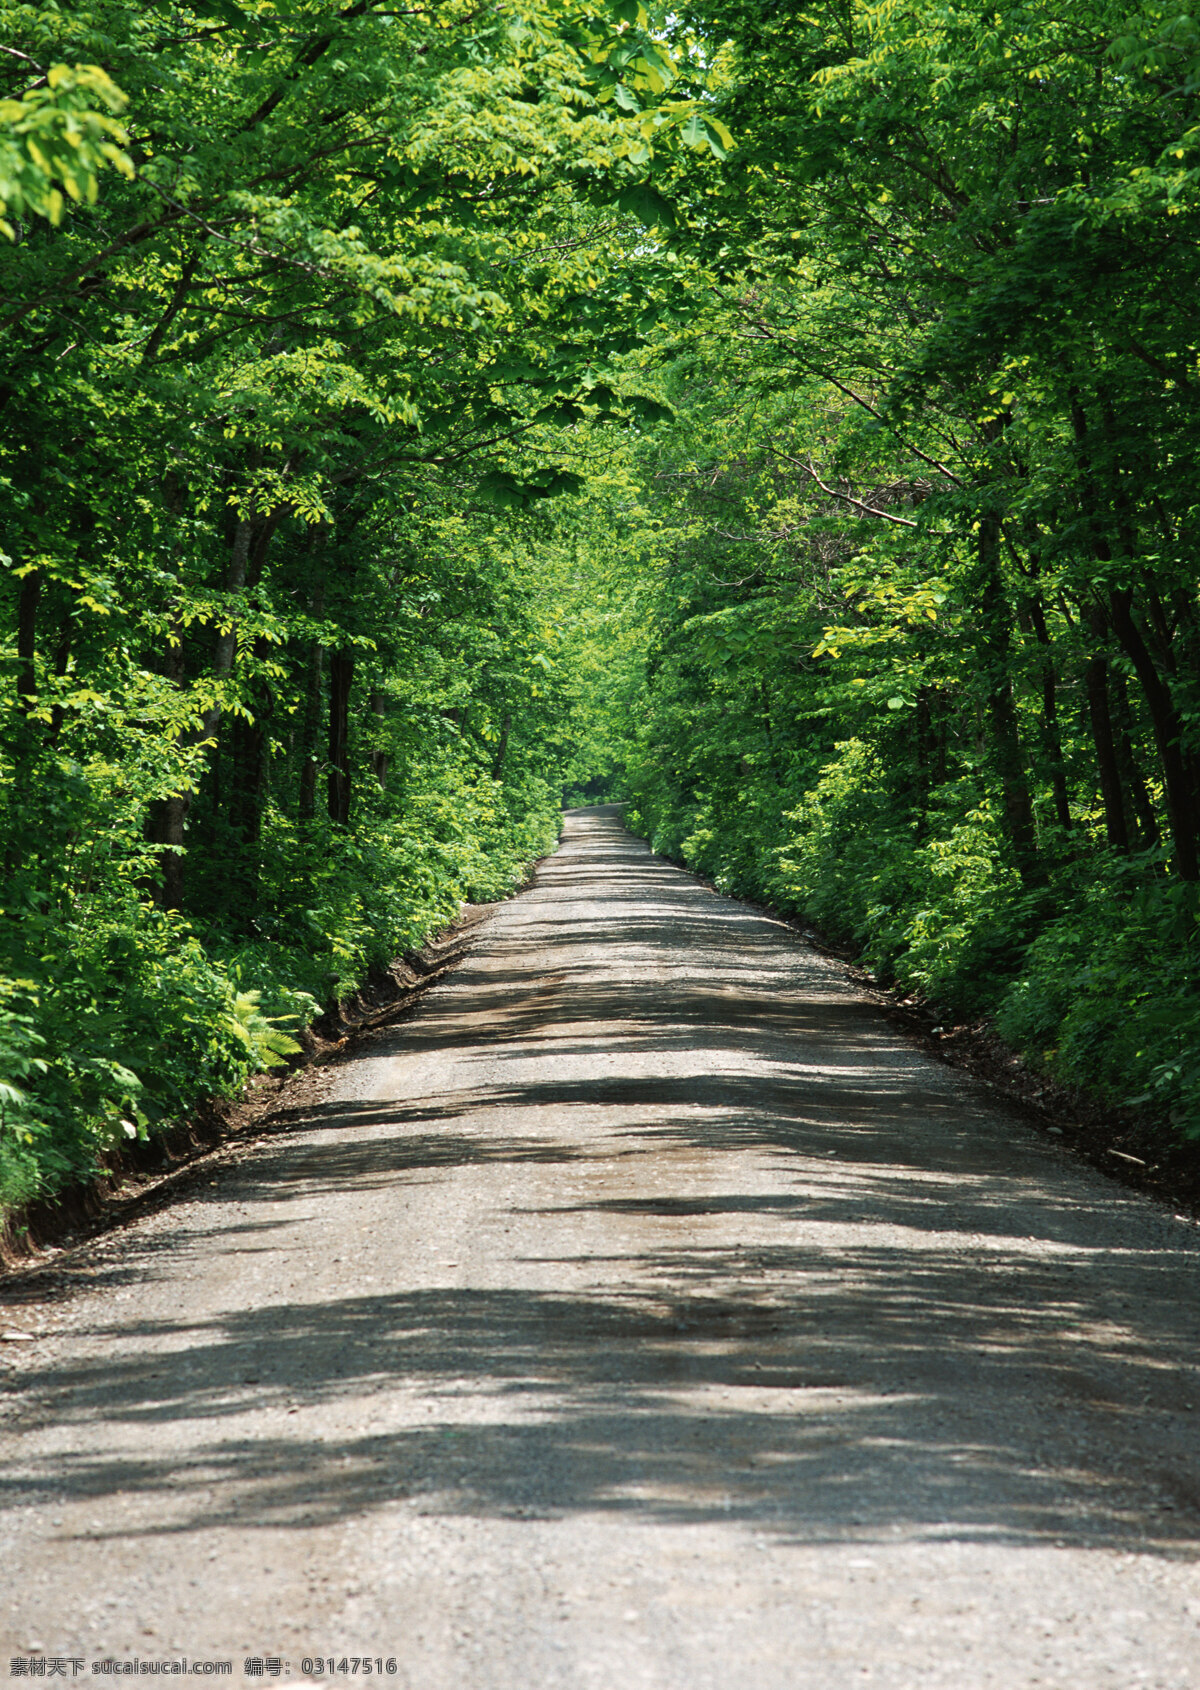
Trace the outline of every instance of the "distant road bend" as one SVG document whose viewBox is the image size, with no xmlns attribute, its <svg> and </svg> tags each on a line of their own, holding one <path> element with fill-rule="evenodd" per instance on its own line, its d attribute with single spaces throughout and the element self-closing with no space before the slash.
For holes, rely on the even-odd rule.
<svg viewBox="0 0 1200 1690">
<path fill-rule="evenodd" d="M 304 1658 L 393 1658 L 405 1690 L 936 1690 L 1200 1688 L 1200 1230 L 1081 1166 L 962 1077 L 920 1055 L 799 935 L 659 861 L 603 807 L 569 812 L 563 846 L 522 896 L 495 909 L 468 960 L 357 1061 L 332 1072 L 325 1099 L 222 1162 L 165 1210 L 86 1249 L 31 1302 L 16 1281 L 2 1323 L 37 1331 L 37 1343 L 0 1345 L 5 1382 L 0 1460 L 0 1667 L 18 1655 L 222 1658 L 280 1656 L 300 1683 Z"/>
</svg>

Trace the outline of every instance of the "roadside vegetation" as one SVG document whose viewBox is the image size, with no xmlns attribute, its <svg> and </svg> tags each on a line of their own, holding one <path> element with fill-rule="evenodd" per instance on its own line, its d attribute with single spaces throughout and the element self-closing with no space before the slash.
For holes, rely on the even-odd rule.
<svg viewBox="0 0 1200 1690">
<path fill-rule="evenodd" d="M 572 747 L 560 579 L 532 562 L 549 500 L 582 485 L 575 443 L 586 421 L 618 431 L 659 411 L 609 365 L 655 328 L 668 256 L 647 235 L 658 205 L 647 175 L 657 159 L 721 144 L 639 8 L 387 6 L 310 0 L 12 4 L 0 5 L 0 492 L 4 562 L 0 975 L 0 1199 L 11 1204 L 89 1174 L 111 1149 L 288 1056 L 296 1026 L 474 901 L 503 896 L 555 839 Z"/>
<path fill-rule="evenodd" d="M 1150 1108 L 1182 1134 L 1200 1136 L 1200 476 L 1199 32 L 1176 5 L 832 6 L 811 15 L 713 0 L 704 27 L 738 42 L 736 77 L 722 108 L 739 144 L 686 213 L 712 280 L 702 319 L 672 362 L 668 391 L 680 420 L 640 457 L 648 514 L 661 525 L 661 559 L 630 780 L 635 819 L 656 843 L 730 888 L 800 912 L 857 948 L 878 972 L 959 1017 L 994 1016 L 999 1032 L 1048 1073 L 1108 1101 Z"/>
<path fill-rule="evenodd" d="M 835 6 L 813 15 L 750 1 L 649 12 L 635 1 L 390 11 L 367 0 L 30 5 L 0 4 L 0 498 L 6 686 L 0 730 L 0 1202 L 14 1204 L 90 1174 L 111 1150 L 290 1055 L 298 1026 L 474 901 L 503 896 L 556 837 L 561 803 L 627 796 L 633 825 L 722 886 L 806 915 L 950 1015 L 986 1018 L 1047 1072 L 1111 1101 L 1141 1100 L 1181 1135 L 1200 1135 L 1200 609 L 1198 596 L 1200 31 L 1180 5 Z"/>
</svg>

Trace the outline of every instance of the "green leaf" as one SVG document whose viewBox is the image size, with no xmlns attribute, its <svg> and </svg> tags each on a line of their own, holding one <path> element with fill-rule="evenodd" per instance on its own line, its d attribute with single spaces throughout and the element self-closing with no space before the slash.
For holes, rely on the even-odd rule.
<svg viewBox="0 0 1200 1690">
<path fill-rule="evenodd" d="M 621 402 L 638 416 L 644 423 L 670 422 L 675 420 L 675 414 L 671 407 L 648 396 L 638 395 L 628 395 L 623 397 Z"/>
<path fill-rule="evenodd" d="M 547 469 L 522 480 L 508 471 L 492 470 L 481 477 L 478 487 L 479 496 L 486 502 L 503 508 L 526 509 L 534 502 L 563 493 L 575 493 L 584 486 L 583 478 L 572 471 Z"/>
<path fill-rule="evenodd" d="M 674 210 L 668 201 L 655 189 L 646 184 L 640 184 L 623 189 L 619 194 L 616 203 L 621 210 L 635 217 L 648 229 L 662 228 L 671 229 L 675 227 L 676 221 Z"/>
</svg>

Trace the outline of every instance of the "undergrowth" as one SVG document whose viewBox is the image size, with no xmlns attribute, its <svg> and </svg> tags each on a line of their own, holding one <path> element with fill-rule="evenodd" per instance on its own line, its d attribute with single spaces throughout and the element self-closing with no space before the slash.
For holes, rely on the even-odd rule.
<svg viewBox="0 0 1200 1690">
<path fill-rule="evenodd" d="M 379 813 L 350 833 L 323 822 L 303 831 L 275 809 L 266 816 L 254 920 L 228 887 L 223 898 L 194 877 L 198 909 L 189 914 L 162 911 L 137 879 L 137 849 L 130 843 L 128 874 L 109 874 L 85 889 L 64 881 L 19 923 L 8 920 L 0 933 L 0 1206 L 11 1208 L 97 1173 L 115 1146 L 152 1136 L 186 1115 L 203 1097 L 232 1097 L 251 1074 L 280 1065 L 300 1049 L 293 1035 L 334 999 L 355 989 L 370 968 L 418 946 L 457 916 L 463 903 L 493 900 L 511 893 L 530 861 L 553 847 L 559 825 L 557 794 L 535 779 L 517 793 L 461 781 L 414 791 L 402 817 Z"/>
</svg>

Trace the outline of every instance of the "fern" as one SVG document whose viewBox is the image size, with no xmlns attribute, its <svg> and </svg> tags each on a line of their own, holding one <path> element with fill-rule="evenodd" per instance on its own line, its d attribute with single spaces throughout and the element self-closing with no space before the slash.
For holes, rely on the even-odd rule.
<svg viewBox="0 0 1200 1690">
<path fill-rule="evenodd" d="M 281 1030 L 281 1024 L 295 1020 L 292 1016 L 266 1016 L 260 1008 L 261 993 L 257 991 L 242 991 L 234 998 L 230 1014 L 223 1019 L 226 1030 L 243 1043 L 253 1069 L 266 1069 L 284 1066 L 288 1058 L 301 1052 L 302 1046 L 289 1034 Z"/>
</svg>

